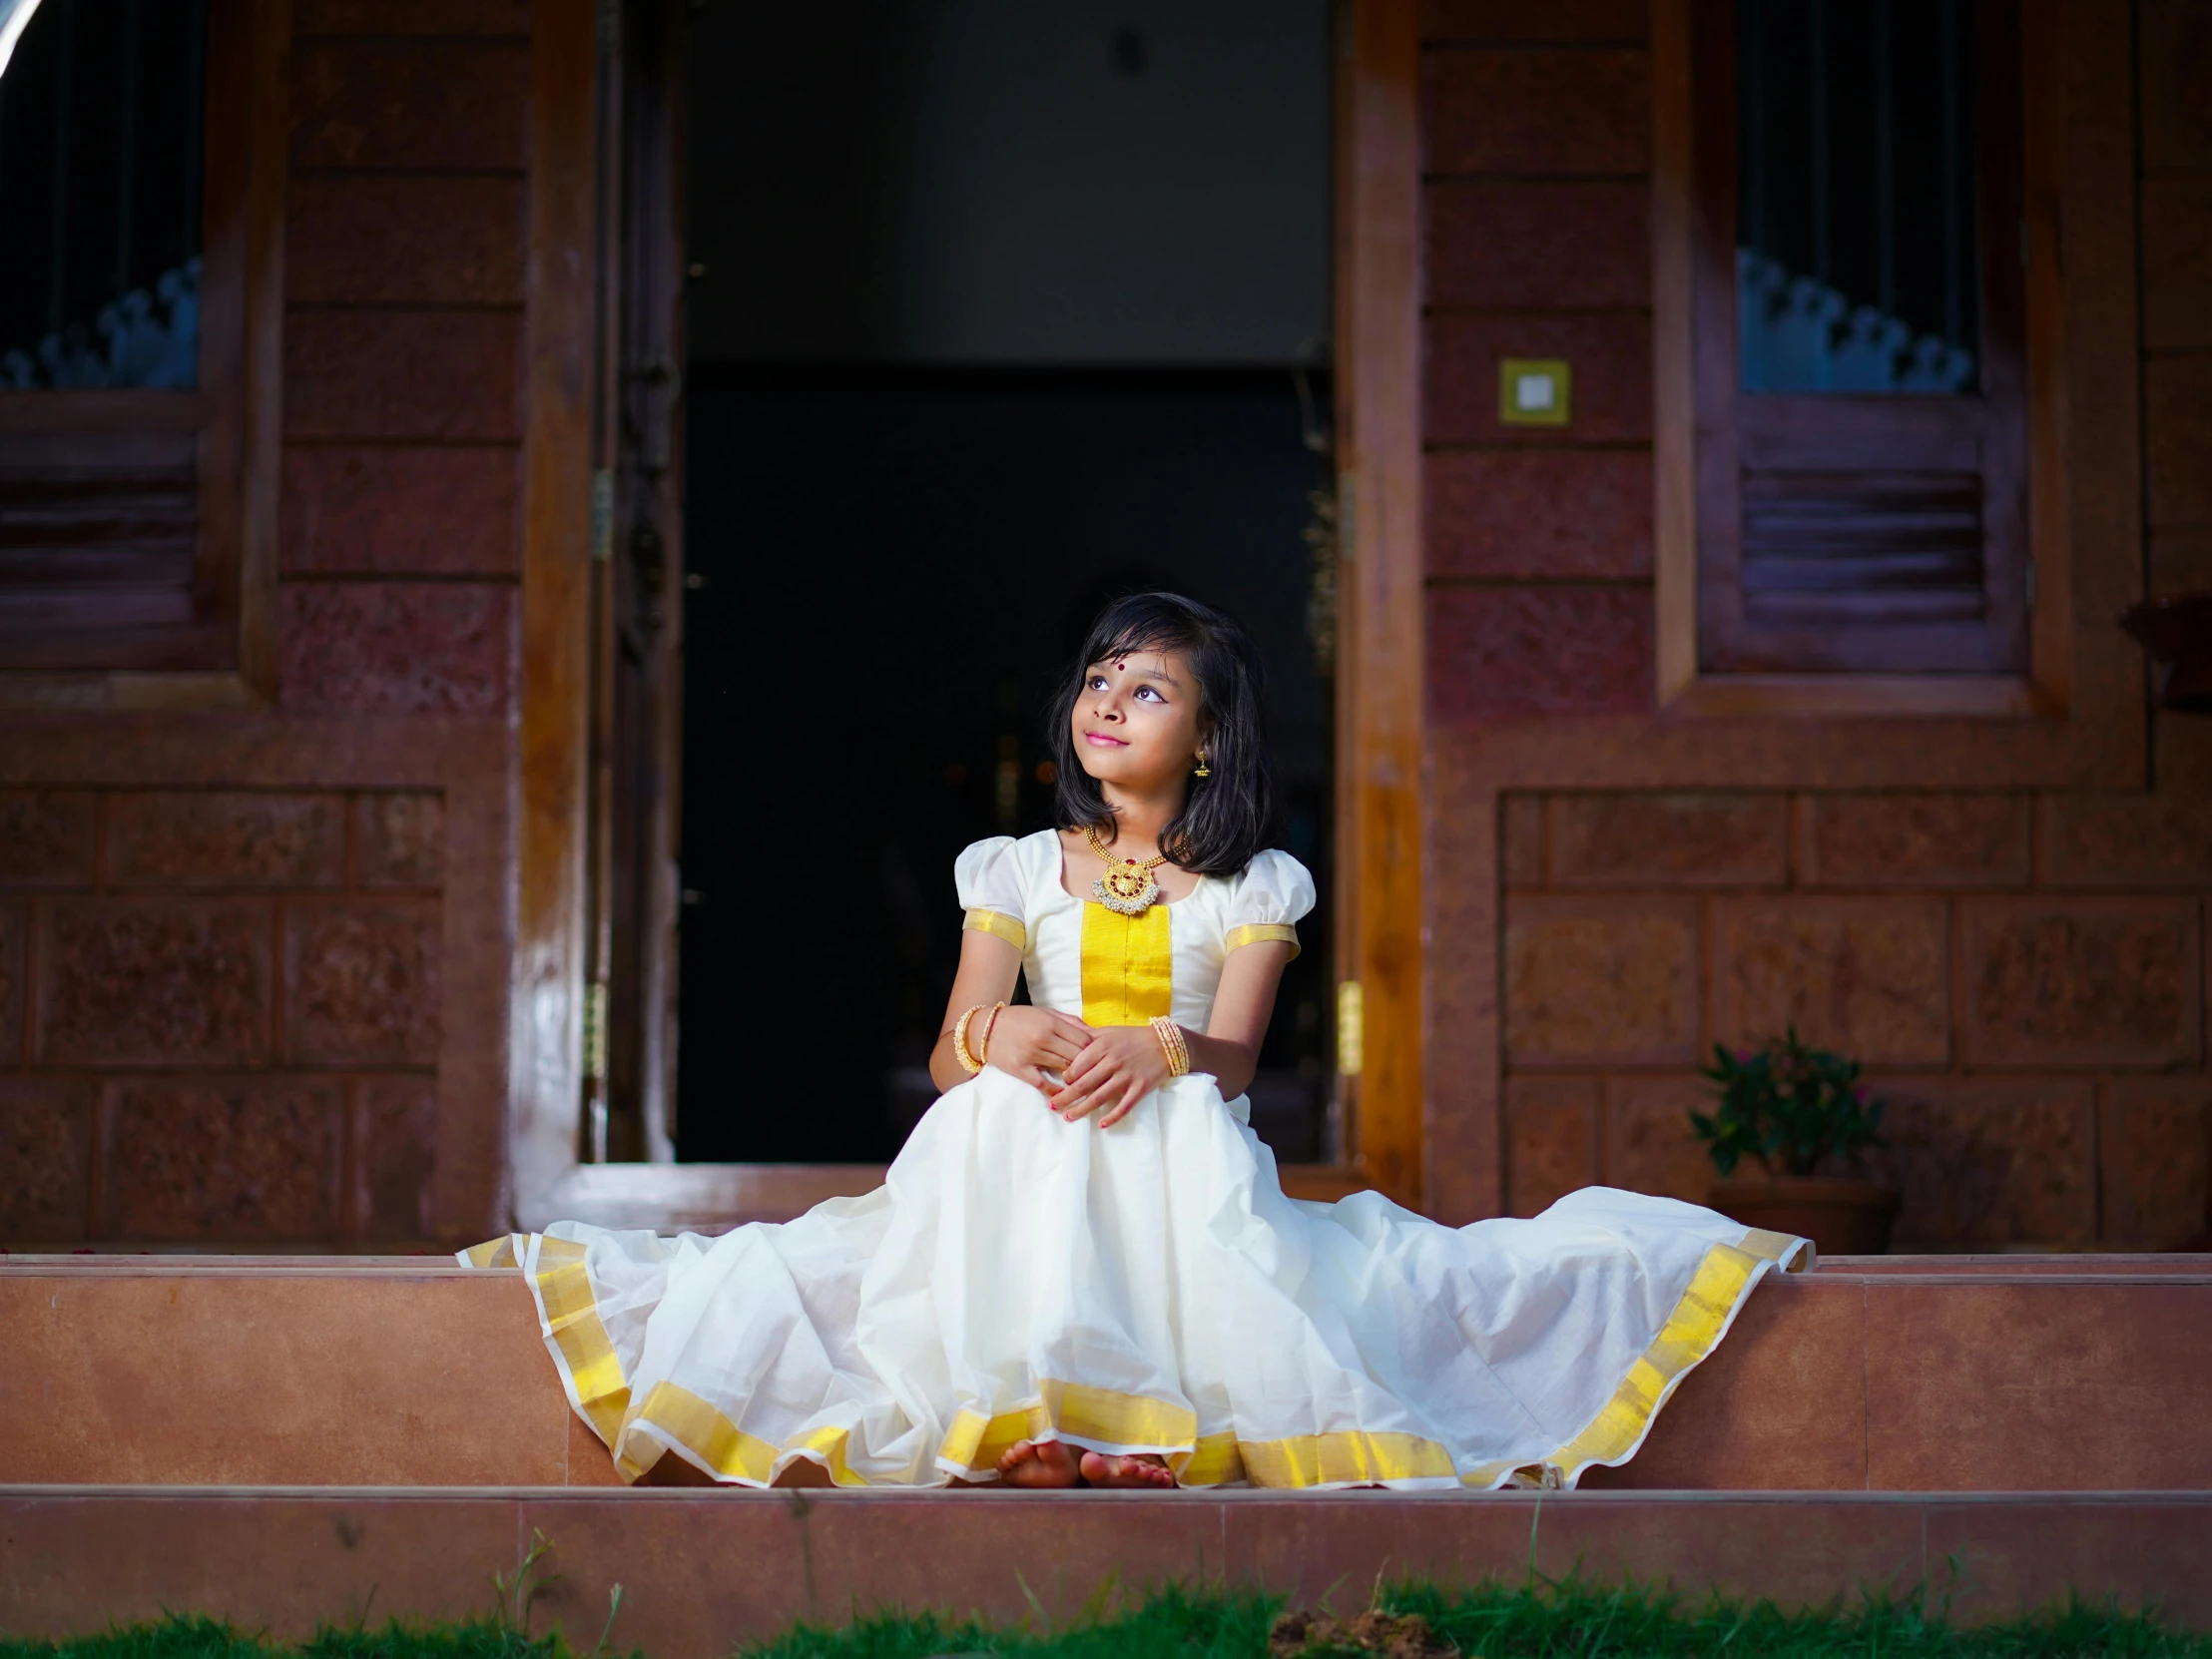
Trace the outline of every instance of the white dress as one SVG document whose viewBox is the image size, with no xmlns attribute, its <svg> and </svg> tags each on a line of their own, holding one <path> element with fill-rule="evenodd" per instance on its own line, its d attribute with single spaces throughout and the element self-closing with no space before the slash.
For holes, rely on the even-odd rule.
<svg viewBox="0 0 2212 1659">
<path fill-rule="evenodd" d="M 1170 1080 L 1111 1129 L 1057 1119 L 1034 1088 L 990 1068 L 942 1095 L 918 1124 L 874 1193 L 827 1202 L 794 1221 L 670 1239 L 567 1222 L 461 1253 L 474 1266 L 520 1266 L 567 1393 L 631 1480 L 671 1452 L 722 1481 L 764 1485 L 802 1457 L 824 1465 L 838 1484 L 910 1486 L 995 1478 L 998 1456 L 1020 1437 L 1164 1456 L 1183 1484 L 1279 1487 L 1571 1485 L 1586 1466 L 1627 1460 L 1679 1379 L 1713 1349 L 1764 1272 L 1809 1263 L 1810 1246 L 1677 1201 L 1597 1188 L 1571 1194 L 1534 1220 L 1493 1220 L 1451 1230 L 1367 1191 L 1330 1205 L 1288 1199 L 1242 1098 L 1226 1102 L 1206 1074 Z M 1101 1024 L 1138 1024 L 1161 1012 L 1203 1032 L 1227 953 L 1257 939 L 1288 939 L 1315 899 L 1310 875 L 1280 851 L 1131 920 L 1063 890 L 1059 838 L 1049 831 L 970 846 L 955 869 L 966 921 L 1018 945 L 1032 1001 Z"/>
</svg>

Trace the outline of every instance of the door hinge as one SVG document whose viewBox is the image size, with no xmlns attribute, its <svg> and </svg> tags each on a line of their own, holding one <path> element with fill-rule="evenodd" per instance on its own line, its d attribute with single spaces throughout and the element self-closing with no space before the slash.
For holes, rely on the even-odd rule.
<svg viewBox="0 0 2212 1659">
<path fill-rule="evenodd" d="M 607 1072 L 607 986 L 605 982 L 596 982 L 587 987 L 584 1008 L 583 1055 L 585 1081 L 595 1084 L 605 1079 Z"/>
<path fill-rule="evenodd" d="M 612 553 L 614 514 L 614 476 L 612 470 L 603 468 L 592 472 L 590 488 L 589 548 L 591 560 L 603 562 L 610 560 Z"/>
<path fill-rule="evenodd" d="M 2033 612 L 2037 603 L 2037 568 L 2033 559 L 2026 562 L 2024 576 L 2024 600 L 2026 609 Z"/>
<path fill-rule="evenodd" d="M 1364 1014 L 1362 984 L 1356 980 L 1346 980 L 1339 983 L 1337 1002 L 1337 1071 L 1343 1077 L 1357 1077 L 1361 1073 L 1364 1056 Z"/>
</svg>

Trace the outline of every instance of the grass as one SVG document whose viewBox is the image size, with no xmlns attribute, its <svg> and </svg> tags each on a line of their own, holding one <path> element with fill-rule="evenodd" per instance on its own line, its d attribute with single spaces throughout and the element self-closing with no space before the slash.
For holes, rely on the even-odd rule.
<svg viewBox="0 0 2212 1659">
<path fill-rule="evenodd" d="M 274 1642 L 211 1618 L 191 1614 L 56 1642 L 0 1637 L 0 1659 L 578 1659 L 559 1636 L 528 1637 L 501 1620 L 415 1627 L 392 1621 L 380 1631 L 326 1628 L 297 1645 Z"/>
<path fill-rule="evenodd" d="M 1704 1656 L 1751 1659 L 2212 1659 L 2212 1634 L 2176 1630 L 2151 1617 L 2078 1601 L 1999 1622 L 1953 1625 L 1941 1605 L 1918 1597 L 1784 1614 L 1770 1603 L 1683 1599 L 1653 1588 L 1587 1584 L 1573 1579 L 1532 1588 L 1491 1583 L 1460 1591 L 1413 1583 L 1382 1588 L 1375 1605 L 1393 1613 L 1416 1613 L 1467 1659 L 1671 1659 Z M 875 1613 L 838 1628 L 801 1626 L 742 1650 L 737 1659 L 935 1659 L 942 1655 L 994 1655 L 1009 1659 L 1262 1659 L 1281 1598 L 1170 1587 L 1116 1605 L 1110 1587 L 1077 1617 L 1055 1624 L 1042 1615 L 1012 1628 L 934 1614 Z M 177 1617 L 56 1643 L 0 1638 L 0 1659 L 609 1659 L 605 1644 L 586 1655 L 558 1635 L 530 1637 L 508 1619 L 421 1628 L 391 1623 L 379 1631 L 326 1629 L 299 1645 L 273 1642 L 205 1617 Z M 1360 1611 L 1337 1598 L 1340 1615 Z"/>
<path fill-rule="evenodd" d="M 1382 1588 L 1375 1605 L 1392 1613 L 1416 1613 L 1467 1659 L 1672 1659 L 1706 1655 L 1758 1659 L 2212 1659 L 2212 1635 L 2177 1631 L 2152 1618 L 2079 1602 L 2001 1622 L 1954 1626 L 1919 1598 L 1783 1614 L 1769 1602 L 1687 1601 L 1660 1590 L 1635 1586 L 1602 1587 L 1571 1579 L 1534 1588 L 1491 1583 L 1455 1592 L 1416 1582 Z M 1267 1633 L 1283 1601 L 1275 1597 L 1197 1594 L 1171 1588 L 1113 1616 L 1092 1613 L 1066 1627 L 1009 1630 L 929 1615 L 878 1614 L 837 1629 L 802 1627 L 742 1651 L 743 1659 L 931 1659 L 944 1654 L 988 1654 L 1021 1659 L 1253 1659 L 1268 1653 Z M 1309 1655 L 1358 1653 L 1345 1648 L 1306 1650 Z"/>
</svg>

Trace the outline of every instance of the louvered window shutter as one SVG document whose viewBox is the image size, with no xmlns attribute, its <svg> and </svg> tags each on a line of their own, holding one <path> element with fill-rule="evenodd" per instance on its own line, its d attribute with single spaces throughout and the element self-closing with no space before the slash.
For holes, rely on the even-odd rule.
<svg viewBox="0 0 2212 1659">
<path fill-rule="evenodd" d="M 53 672 L 234 669 L 240 655 L 238 498 L 243 375 L 246 0 L 164 0 L 160 5 L 45 0 L 24 30 L 0 85 L 0 224 L 9 227 L 10 255 L 0 259 L 0 669 Z"/>
<path fill-rule="evenodd" d="M 1698 116 L 1695 360 L 1698 385 L 1699 669 L 1706 674 L 2008 674 L 2025 672 L 2028 658 L 2017 17 L 2011 0 L 1698 0 L 1695 51 Z"/>
</svg>

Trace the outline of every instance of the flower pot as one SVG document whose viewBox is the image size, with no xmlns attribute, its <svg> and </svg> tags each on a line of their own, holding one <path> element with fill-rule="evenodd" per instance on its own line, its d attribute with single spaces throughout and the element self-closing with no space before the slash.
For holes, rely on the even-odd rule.
<svg viewBox="0 0 2212 1659">
<path fill-rule="evenodd" d="M 1709 1206 L 1748 1227 L 1809 1238 L 1821 1257 L 1883 1254 L 1887 1249 L 1892 1225 L 1901 1201 L 1898 1191 L 1869 1182 L 1844 1178 L 1764 1177 L 1716 1182 L 1709 1191 Z"/>
</svg>

